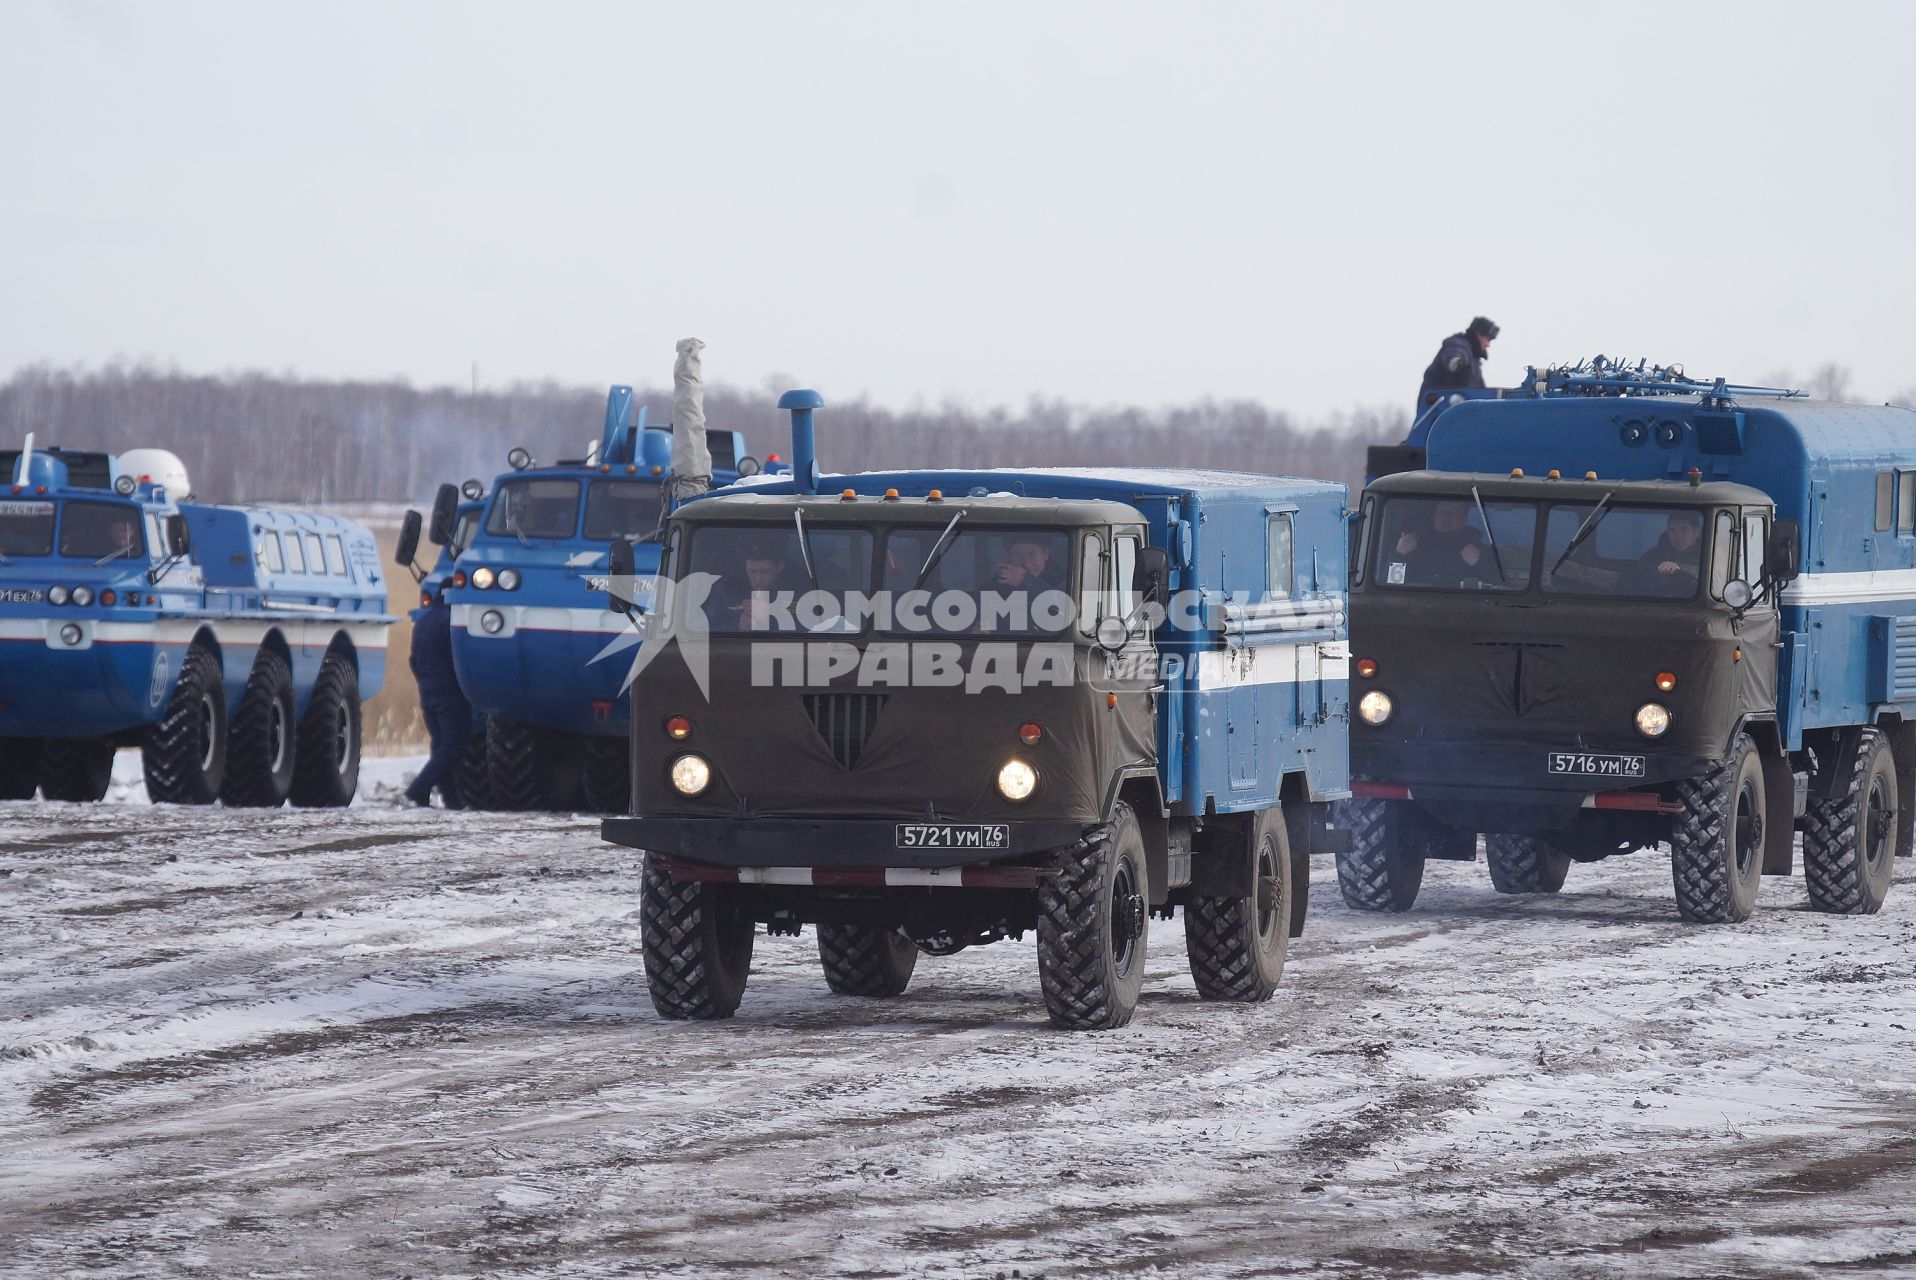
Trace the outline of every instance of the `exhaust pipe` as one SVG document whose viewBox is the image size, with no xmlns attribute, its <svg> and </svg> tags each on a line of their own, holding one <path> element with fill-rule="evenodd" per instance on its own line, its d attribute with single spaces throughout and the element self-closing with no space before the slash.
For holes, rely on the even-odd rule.
<svg viewBox="0 0 1916 1280">
<path fill-rule="evenodd" d="M 790 410 L 792 423 L 792 465 L 795 492 L 814 495 L 818 490 L 819 470 L 816 461 L 812 411 L 825 405 L 822 397 L 811 389 L 792 389 L 783 394 L 776 405 L 780 410 Z"/>
<path fill-rule="evenodd" d="M 710 490 L 712 468 L 705 423 L 701 353 L 705 343 L 695 337 L 680 340 L 676 345 L 677 357 L 674 367 L 674 405 L 671 456 L 672 482 L 670 498 L 672 505 Z"/>
</svg>

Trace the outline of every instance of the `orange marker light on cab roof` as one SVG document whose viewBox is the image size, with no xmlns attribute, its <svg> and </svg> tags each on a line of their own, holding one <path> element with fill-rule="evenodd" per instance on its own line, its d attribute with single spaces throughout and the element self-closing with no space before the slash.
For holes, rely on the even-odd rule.
<svg viewBox="0 0 1916 1280">
<path fill-rule="evenodd" d="M 1107 693 L 1107 705 L 1108 709 L 1115 709 L 1118 704 L 1118 696 L 1114 693 Z"/>
<path fill-rule="evenodd" d="M 845 488 L 841 493 L 841 500 L 848 501 L 856 500 L 857 495 L 855 489 L 851 488 Z"/>
<path fill-rule="evenodd" d="M 884 500 L 889 501 L 895 501 L 899 499 L 899 491 L 895 488 L 887 488 L 884 495 Z"/>
<path fill-rule="evenodd" d="M 1521 468 L 1513 468 L 1510 473 L 1510 478 L 1524 478 L 1524 473 Z"/>
<path fill-rule="evenodd" d="M 1674 672 L 1662 671 L 1657 674 L 1654 682 L 1656 688 L 1663 692 L 1672 692 L 1677 686 L 1677 677 Z"/>
<path fill-rule="evenodd" d="M 1552 468 L 1547 473 L 1546 478 L 1552 480 L 1561 480 L 1561 474 L 1559 469 Z"/>
<path fill-rule="evenodd" d="M 943 501 L 943 496 L 942 491 L 938 489 L 930 489 L 926 496 L 926 501 Z"/>
</svg>

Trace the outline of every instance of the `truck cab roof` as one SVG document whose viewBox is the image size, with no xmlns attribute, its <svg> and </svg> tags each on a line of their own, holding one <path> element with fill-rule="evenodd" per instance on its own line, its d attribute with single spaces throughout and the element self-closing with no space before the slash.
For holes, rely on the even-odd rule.
<svg viewBox="0 0 1916 1280">
<path fill-rule="evenodd" d="M 1749 485 L 1719 481 L 1692 484 L 1684 480 L 1657 480 L 1579 477 L 1554 479 L 1505 473 L 1414 471 L 1378 478 L 1368 489 L 1381 495 L 1404 494 L 1467 496 L 1473 485 L 1502 499 L 1514 498 L 1562 501 L 1592 501 L 1614 491 L 1616 501 L 1639 505 L 1667 505 L 1673 507 L 1771 505 L 1770 496 Z"/>
</svg>

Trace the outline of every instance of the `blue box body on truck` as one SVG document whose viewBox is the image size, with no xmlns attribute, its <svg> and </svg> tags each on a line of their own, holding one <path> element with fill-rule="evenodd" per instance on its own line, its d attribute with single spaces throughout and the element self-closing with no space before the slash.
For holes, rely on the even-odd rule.
<svg viewBox="0 0 1916 1280">
<path fill-rule="evenodd" d="M 629 794 L 626 711 L 621 695 L 624 664 L 598 660 L 608 644 L 629 628 L 605 603 L 606 551 L 614 540 L 632 541 L 643 574 L 657 571 L 657 541 L 671 462 L 671 428 L 650 428 L 631 388 L 617 385 L 609 393 L 603 434 L 589 459 L 552 465 L 526 464 L 497 477 L 468 539 L 459 546 L 446 594 L 453 611 L 454 658 L 463 691 L 486 722 L 487 768 L 486 804 L 494 808 L 623 811 Z M 707 431 L 715 485 L 757 470 L 740 432 Z"/>
<path fill-rule="evenodd" d="M 1365 549 L 1351 596 L 1355 656 L 1379 669 L 1356 689 L 1383 697 L 1353 730 L 1353 772 L 1369 807 L 1344 888 L 1373 906 L 1392 906 L 1392 860 L 1469 856 L 1485 832 L 1493 877 L 1508 891 L 1555 890 L 1568 864 L 1659 842 L 1671 845 L 1679 906 L 1693 920 L 1741 920 L 1752 909 L 1758 875 L 1793 870 L 1792 834 L 1801 831 L 1811 904 L 1833 912 L 1875 911 L 1890 883 L 1890 859 L 1912 852 L 1916 794 L 1916 413 L 1600 366 L 1556 371 L 1500 398 L 1463 398 L 1428 413 L 1404 445 L 1372 452 L 1372 471 L 1387 471 L 1365 493 Z M 1487 558 L 1453 580 L 1419 582 L 1395 547 L 1413 545 L 1390 510 L 1449 502 L 1466 542 L 1502 521 L 1502 577 Z"/>
<path fill-rule="evenodd" d="M 1275 989 L 1289 937 L 1302 926 L 1308 854 L 1334 848 L 1328 807 L 1348 795 L 1348 645 L 1345 627 L 1346 493 L 1341 485 L 1277 476 L 1153 468 L 922 470 L 820 476 L 810 443 L 811 392 L 792 392 L 794 478 L 739 484 L 681 505 L 668 524 L 657 598 L 632 686 L 633 817 L 605 821 L 605 838 L 649 852 L 644 908 L 647 973 L 656 1007 L 668 1017 L 722 1017 L 737 1007 L 755 925 L 780 933 L 815 924 L 828 983 L 843 993 L 897 995 L 919 954 L 943 954 L 1036 929 L 1047 1006 L 1059 1026 L 1122 1026 L 1136 1002 L 1148 916 L 1184 909 L 1194 976 L 1207 998 L 1263 1000 Z M 712 935 L 685 931 L 686 913 L 726 924 Z"/>
<path fill-rule="evenodd" d="M 188 500 L 184 468 L 170 455 L 143 449 L 123 456 L 33 448 L 0 454 L 10 484 L 0 487 L 0 790 L 4 798 L 100 799 L 107 789 L 115 749 L 140 745 L 151 798 L 188 803 L 344 805 L 357 788 L 361 706 L 383 683 L 388 614 L 385 580 L 371 533 L 347 519 L 288 510 L 207 505 Z"/>
</svg>

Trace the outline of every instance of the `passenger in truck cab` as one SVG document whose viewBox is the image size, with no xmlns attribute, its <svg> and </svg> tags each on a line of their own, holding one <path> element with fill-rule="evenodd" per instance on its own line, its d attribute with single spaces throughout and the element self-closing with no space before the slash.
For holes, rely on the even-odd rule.
<svg viewBox="0 0 1916 1280">
<path fill-rule="evenodd" d="M 990 585 L 1001 589 L 1039 591 L 1062 586 L 1050 576 L 1050 557 L 1048 547 L 1039 538 L 1016 538 L 1009 544 L 1005 559 L 997 566 Z"/>
<path fill-rule="evenodd" d="M 1429 527 L 1423 531 L 1405 530 L 1395 544 L 1396 554 L 1407 558 L 1411 569 L 1409 576 L 1413 581 L 1440 581 L 1457 578 L 1474 569 L 1484 560 L 1483 538 L 1469 522 L 1469 504 L 1461 500 L 1446 500 L 1434 504 Z"/>
</svg>

